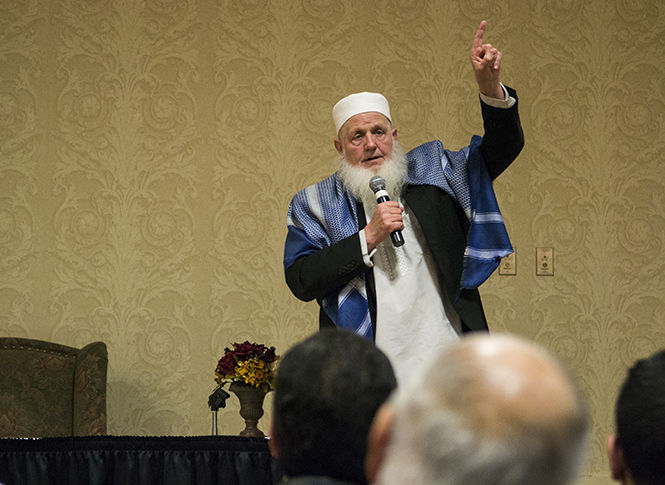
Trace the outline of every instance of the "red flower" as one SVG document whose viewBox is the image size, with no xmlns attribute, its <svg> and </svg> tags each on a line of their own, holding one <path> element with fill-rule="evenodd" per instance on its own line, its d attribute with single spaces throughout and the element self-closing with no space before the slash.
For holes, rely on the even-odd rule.
<svg viewBox="0 0 665 485">
<path fill-rule="evenodd" d="M 233 353 L 237 356 L 239 360 L 244 360 L 254 356 L 258 356 L 264 351 L 265 347 L 263 344 L 257 344 L 248 342 L 250 341 L 246 341 L 242 343 L 234 343 L 234 349 Z"/>
<path fill-rule="evenodd" d="M 232 354 L 228 352 L 218 361 L 217 369 L 220 373 L 224 375 L 234 375 L 236 362 Z"/>
</svg>

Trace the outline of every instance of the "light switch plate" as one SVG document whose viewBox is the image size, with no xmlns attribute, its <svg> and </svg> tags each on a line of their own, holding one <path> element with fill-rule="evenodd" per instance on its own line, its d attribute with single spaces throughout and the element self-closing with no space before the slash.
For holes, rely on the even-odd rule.
<svg viewBox="0 0 665 485">
<path fill-rule="evenodd" d="M 553 252 L 554 252 L 552 247 L 540 247 L 536 249 L 536 276 L 554 276 L 554 263 Z"/>
<path fill-rule="evenodd" d="M 516 249 L 513 253 L 501 259 L 499 267 L 499 275 L 508 275 L 513 276 L 517 274 L 516 267 Z"/>
</svg>

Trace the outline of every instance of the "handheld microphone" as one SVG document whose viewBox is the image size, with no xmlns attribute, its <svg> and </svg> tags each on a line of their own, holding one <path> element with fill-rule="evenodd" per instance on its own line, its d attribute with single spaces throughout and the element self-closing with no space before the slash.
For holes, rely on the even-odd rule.
<svg viewBox="0 0 665 485">
<path fill-rule="evenodd" d="M 374 193 L 376 197 L 377 204 L 385 202 L 390 200 L 388 193 L 386 190 L 385 181 L 381 176 L 376 175 L 372 177 L 369 181 L 369 187 Z M 398 247 L 403 245 L 405 241 L 400 230 L 394 230 L 390 235 L 392 242 L 395 247 Z"/>
</svg>

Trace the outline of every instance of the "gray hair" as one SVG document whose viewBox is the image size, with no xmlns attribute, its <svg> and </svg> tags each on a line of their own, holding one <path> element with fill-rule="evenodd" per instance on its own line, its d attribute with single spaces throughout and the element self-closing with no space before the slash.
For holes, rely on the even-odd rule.
<svg viewBox="0 0 665 485">
<path fill-rule="evenodd" d="M 567 375 L 551 356 L 533 344 L 513 337 L 484 335 L 464 338 L 434 359 L 404 387 L 399 389 L 389 403 L 396 415 L 390 443 L 380 474 L 380 484 L 455 485 L 564 485 L 576 478 L 583 462 L 588 424 L 586 407 Z"/>
</svg>

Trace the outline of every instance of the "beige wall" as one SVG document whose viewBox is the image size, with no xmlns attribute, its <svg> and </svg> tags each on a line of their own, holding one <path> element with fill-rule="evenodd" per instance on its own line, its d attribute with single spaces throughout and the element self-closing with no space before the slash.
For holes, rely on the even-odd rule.
<svg viewBox="0 0 665 485">
<path fill-rule="evenodd" d="M 486 38 L 504 51 L 503 81 L 518 89 L 527 144 L 518 161 L 495 184 L 517 254 L 518 276 L 494 276 L 481 288 L 492 329 L 519 333 L 546 345 L 569 364 L 589 400 L 594 420 L 587 474 L 591 483 L 607 483 L 604 438 L 612 430 L 612 404 L 627 365 L 665 344 L 664 239 L 663 153 L 665 120 L 662 51 L 665 9 L 659 0 L 526 1 L 263 1 L 1 0 L 0 13 L 0 334 L 45 339 L 78 346 L 97 339 L 107 342 L 110 357 L 108 410 L 110 434 L 206 434 L 211 427 L 206 398 L 213 388 L 213 369 L 226 344 L 247 339 L 275 345 L 279 352 L 316 329 L 316 306 L 293 299 L 283 281 L 281 258 L 287 203 L 295 191 L 328 175 L 334 167 L 330 107 L 341 95 L 358 90 L 380 90 L 390 98 L 401 141 L 408 147 L 438 136 L 451 148 L 463 146 L 482 125 L 467 51 L 478 22 L 485 17 L 490 23 Z M 535 247 L 555 247 L 555 276 L 535 277 Z M 220 416 L 223 433 L 238 433 L 240 425 L 235 399 Z"/>
</svg>

